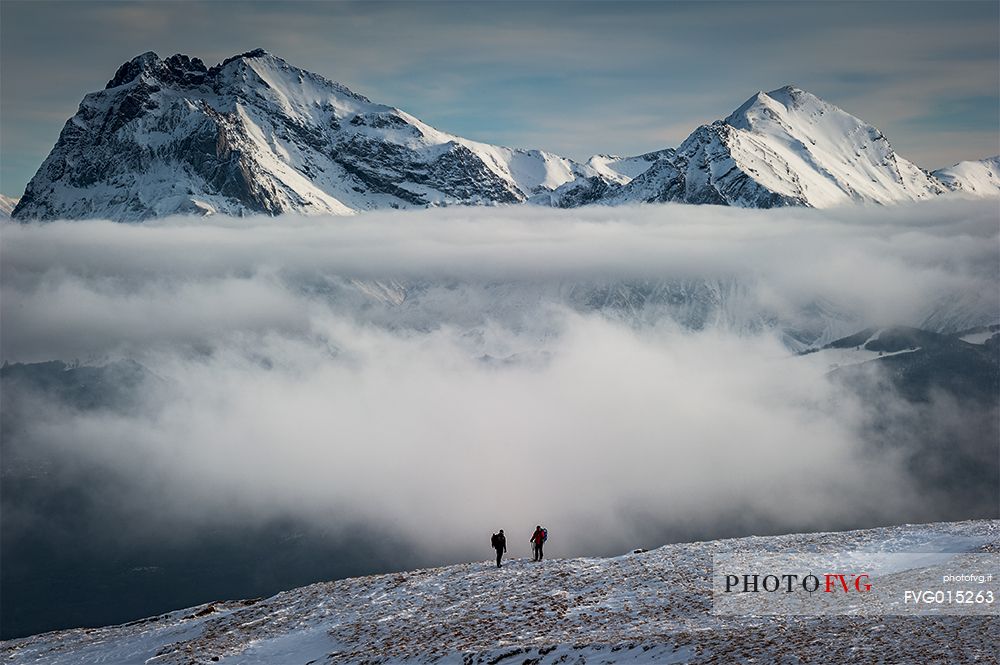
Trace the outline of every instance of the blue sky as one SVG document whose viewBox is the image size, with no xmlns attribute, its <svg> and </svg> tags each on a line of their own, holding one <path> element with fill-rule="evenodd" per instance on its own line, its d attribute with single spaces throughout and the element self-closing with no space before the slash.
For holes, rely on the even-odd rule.
<svg viewBox="0 0 1000 665">
<path fill-rule="evenodd" d="M 5 0 L 0 4 L 0 192 L 18 197 L 85 93 L 102 88 L 121 63 L 149 49 L 163 56 L 181 52 L 212 62 L 260 46 L 299 66 L 339 81 L 375 100 L 400 107 L 443 130 L 488 142 L 545 149 L 577 159 L 596 153 L 635 154 L 678 144 L 698 125 L 725 116 L 753 93 L 795 83 L 879 127 L 902 155 L 929 169 L 999 153 L 1000 61 L 1000 14 L 997 2 L 406 2 L 28 2 Z"/>
</svg>

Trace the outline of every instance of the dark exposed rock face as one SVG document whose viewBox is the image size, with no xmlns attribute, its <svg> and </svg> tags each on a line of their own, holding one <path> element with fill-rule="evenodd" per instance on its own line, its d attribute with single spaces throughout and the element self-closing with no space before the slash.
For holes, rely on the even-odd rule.
<svg viewBox="0 0 1000 665">
<path fill-rule="evenodd" d="M 558 196 L 552 198 L 552 206 L 563 208 L 571 208 L 596 203 L 600 203 L 621 192 L 623 186 L 600 176 L 585 177 L 562 186 L 559 190 Z"/>
<path fill-rule="evenodd" d="M 115 88 L 133 81 L 144 74 L 152 76 L 165 84 L 198 85 L 205 81 L 208 71 L 203 62 L 197 58 L 191 58 L 182 54 L 176 54 L 161 61 L 154 52 L 146 52 L 121 66 L 111 80 L 107 84 L 105 89 Z"/>
</svg>

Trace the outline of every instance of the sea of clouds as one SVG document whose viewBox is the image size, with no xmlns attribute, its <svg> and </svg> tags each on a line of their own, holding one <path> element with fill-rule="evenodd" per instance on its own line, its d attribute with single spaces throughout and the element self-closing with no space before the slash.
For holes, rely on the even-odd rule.
<svg viewBox="0 0 1000 665">
<path fill-rule="evenodd" d="M 870 326 L 950 321 L 953 327 L 995 323 L 1000 315 L 1000 230 L 996 203 L 952 201 L 900 206 L 760 211 L 674 205 L 560 210 L 514 207 L 367 213 L 349 218 L 170 219 L 134 225 L 87 221 L 3 225 L 0 253 L 0 355 L 8 364 L 58 360 L 92 366 L 128 359 L 144 368 L 127 407 L 80 408 L 44 391 L 18 399 L 21 446 L 105 470 L 136 491 L 129 518 L 135 527 L 293 515 L 325 525 L 369 523 L 399 534 L 430 553 L 475 552 L 497 528 L 528 537 L 535 523 L 549 526 L 553 554 L 609 553 L 717 524 L 721 534 L 759 527 L 774 530 L 897 521 L 925 500 L 891 449 L 875 455 L 863 432 L 868 417 L 864 401 L 797 356 L 788 334 L 828 327 L 848 334 Z"/>
</svg>

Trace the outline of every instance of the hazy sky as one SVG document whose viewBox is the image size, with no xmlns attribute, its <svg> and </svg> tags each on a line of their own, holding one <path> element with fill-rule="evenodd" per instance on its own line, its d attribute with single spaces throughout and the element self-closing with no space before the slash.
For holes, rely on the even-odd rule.
<svg viewBox="0 0 1000 665">
<path fill-rule="evenodd" d="M 149 49 L 163 57 L 181 51 L 212 64 L 234 54 L 260 46 L 299 66 L 339 81 L 377 101 L 395 105 L 440 128 L 470 138 L 507 145 L 542 148 L 577 159 L 596 153 L 634 154 L 677 144 L 698 125 L 726 115 L 755 92 L 795 83 L 881 128 L 902 155 L 929 169 L 999 153 L 1000 45 L 997 2 L 579 2 L 329 2 L 286 3 L 198 2 L 28 2 L 3 0 L 0 8 L 0 192 L 18 197 L 85 93 L 102 88 L 121 63 Z"/>
</svg>

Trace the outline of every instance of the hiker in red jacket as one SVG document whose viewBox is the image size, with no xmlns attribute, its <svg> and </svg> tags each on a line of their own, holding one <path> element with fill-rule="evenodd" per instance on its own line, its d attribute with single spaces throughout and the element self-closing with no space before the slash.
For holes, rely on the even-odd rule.
<svg viewBox="0 0 1000 665">
<path fill-rule="evenodd" d="M 534 561 L 541 561 L 543 557 L 543 545 L 547 537 L 547 531 L 538 524 L 529 542 L 533 544 Z"/>
</svg>

